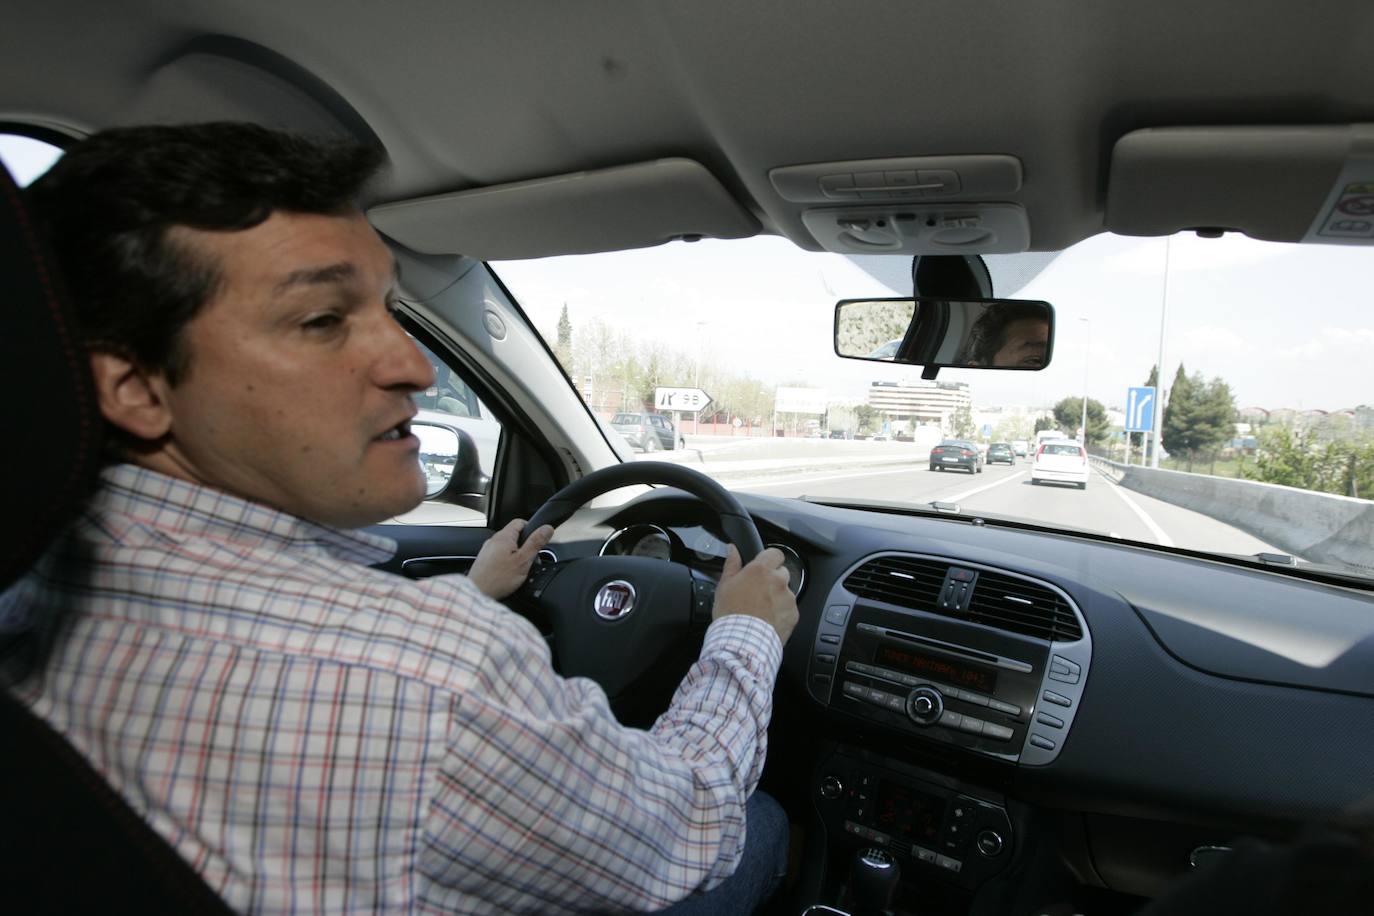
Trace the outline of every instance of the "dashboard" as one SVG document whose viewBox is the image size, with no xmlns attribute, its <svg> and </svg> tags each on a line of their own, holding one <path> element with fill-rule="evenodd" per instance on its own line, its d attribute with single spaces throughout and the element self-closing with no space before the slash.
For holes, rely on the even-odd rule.
<svg viewBox="0 0 1374 916">
<path fill-rule="evenodd" d="M 1187 871 L 1198 849 L 1224 848 L 1237 836 L 1284 837 L 1311 823 L 1338 820 L 1374 798 L 1374 599 L 1368 591 L 1122 542 L 964 518 L 912 515 L 738 493 L 767 544 L 783 547 L 798 597 L 801 620 L 785 648 L 773 716 L 771 767 L 801 779 L 817 833 L 825 837 L 828 881 L 857 845 L 883 845 L 912 867 L 973 895 L 1035 849 L 1052 848 L 1079 881 L 1150 896 Z M 618 507 L 581 510 L 561 528 L 554 549 L 562 557 L 598 555 L 656 556 L 718 577 L 726 546 L 709 511 L 693 496 L 660 487 Z"/>
</svg>

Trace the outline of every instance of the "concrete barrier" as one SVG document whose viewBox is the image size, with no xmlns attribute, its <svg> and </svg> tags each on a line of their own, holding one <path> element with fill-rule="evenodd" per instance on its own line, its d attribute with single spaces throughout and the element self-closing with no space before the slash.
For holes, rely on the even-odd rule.
<svg viewBox="0 0 1374 916">
<path fill-rule="evenodd" d="M 1092 463 L 1103 475 L 1129 489 L 1204 514 L 1239 528 L 1300 558 L 1316 563 L 1348 566 L 1374 573 L 1374 501 L 1354 498 L 1253 481 L 1125 465 L 1095 457 Z"/>
</svg>

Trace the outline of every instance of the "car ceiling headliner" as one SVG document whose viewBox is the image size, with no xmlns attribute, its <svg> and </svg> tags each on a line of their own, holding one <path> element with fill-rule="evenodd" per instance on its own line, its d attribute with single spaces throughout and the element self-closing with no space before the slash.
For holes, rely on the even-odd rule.
<svg viewBox="0 0 1374 916">
<path fill-rule="evenodd" d="M 353 0 L 122 2 L 116 6 L 67 0 L 12 3 L 0 39 L 0 119 L 42 124 L 73 132 L 138 121 L 246 117 L 287 126 L 311 127 L 274 101 L 255 112 L 242 93 L 217 95 L 214 80 L 159 79 L 159 68 L 199 35 L 230 36 L 276 52 L 328 85 L 385 145 L 394 166 L 377 199 L 391 200 L 674 156 L 702 161 L 771 231 L 806 240 L 796 207 L 778 199 L 767 178 L 770 168 L 801 163 L 894 156 L 1001 153 L 1022 159 L 1033 249 L 1057 250 L 1102 230 L 1107 165 L 1114 141 L 1136 127 L 1200 124 L 1335 124 L 1374 120 L 1374 5 L 1364 0 L 1313 0 L 1307 3 L 1104 0 L 1032 3 L 949 0 L 838 3 L 833 0 L 695 0 L 689 2 L 416 0 L 388 5 Z"/>
</svg>

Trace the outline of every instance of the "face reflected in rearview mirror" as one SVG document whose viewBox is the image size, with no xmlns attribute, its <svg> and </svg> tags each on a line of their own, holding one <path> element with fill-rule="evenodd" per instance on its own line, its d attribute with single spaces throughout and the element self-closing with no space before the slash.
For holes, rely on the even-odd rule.
<svg viewBox="0 0 1374 916">
<path fill-rule="evenodd" d="M 998 299 L 943 299 L 925 297 L 913 299 L 845 300 L 836 305 L 835 353 L 843 357 L 932 367 L 1037 370 L 1049 365 L 1052 350 L 1054 317 L 1052 306 L 1043 301 Z"/>
</svg>

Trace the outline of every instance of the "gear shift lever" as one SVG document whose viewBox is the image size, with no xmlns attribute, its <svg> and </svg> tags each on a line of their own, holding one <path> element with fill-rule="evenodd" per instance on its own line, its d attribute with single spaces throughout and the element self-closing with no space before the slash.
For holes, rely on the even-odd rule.
<svg viewBox="0 0 1374 916">
<path fill-rule="evenodd" d="M 868 848 L 859 851 L 851 868 L 850 881 L 850 907 L 854 916 L 883 916 L 889 911 L 900 877 L 900 867 L 893 855 L 888 851 L 878 848 Z"/>
</svg>

